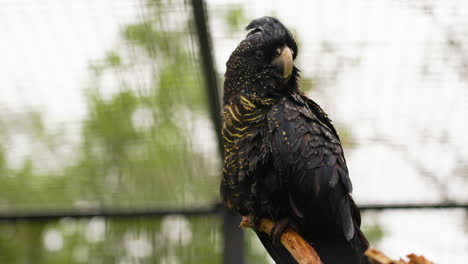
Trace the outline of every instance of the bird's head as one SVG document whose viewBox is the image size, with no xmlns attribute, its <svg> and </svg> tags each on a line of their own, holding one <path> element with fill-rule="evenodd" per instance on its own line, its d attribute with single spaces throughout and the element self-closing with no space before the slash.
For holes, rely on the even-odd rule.
<svg viewBox="0 0 468 264">
<path fill-rule="evenodd" d="M 276 18 L 266 16 L 253 20 L 246 28 L 248 31 L 247 36 L 240 43 L 231 55 L 226 65 L 227 67 L 225 76 L 224 93 L 224 100 L 226 104 L 232 96 L 239 94 L 247 95 L 258 98 L 273 98 L 297 88 L 298 69 L 293 64 L 298 52 L 297 45 L 290 31 Z"/>
</svg>

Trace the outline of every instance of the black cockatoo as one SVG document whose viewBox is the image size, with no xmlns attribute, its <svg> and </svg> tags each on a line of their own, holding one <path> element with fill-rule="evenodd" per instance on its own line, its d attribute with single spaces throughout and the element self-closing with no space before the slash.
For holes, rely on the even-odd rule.
<svg viewBox="0 0 468 264">
<path fill-rule="evenodd" d="M 360 213 L 351 196 L 352 187 L 339 137 L 330 120 L 322 109 L 313 101 L 302 94 L 298 86 L 299 71 L 294 65 L 294 60 L 298 54 L 297 45 L 291 33 L 278 19 L 271 17 L 264 17 L 253 20 L 247 27 L 248 33 L 229 58 L 225 77 L 223 103 L 223 133 L 225 152 L 223 178 L 221 184 L 221 195 L 225 205 L 236 210 L 243 216 L 250 216 L 256 219 L 269 218 L 278 223 L 271 234 L 257 233 L 261 241 L 276 263 L 297 263 L 279 242 L 279 238 L 284 230 L 285 226 L 291 226 L 316 249 L 324 264 L 341 264 L 368 263 L 363 254 L 369 244 L 360 229 Z"/>
</svg>

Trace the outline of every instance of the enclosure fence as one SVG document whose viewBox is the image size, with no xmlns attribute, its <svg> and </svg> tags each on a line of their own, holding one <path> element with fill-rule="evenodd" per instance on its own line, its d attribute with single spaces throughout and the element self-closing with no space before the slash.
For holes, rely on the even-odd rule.
<svg viewBox="0 0 468 264">
<path fill-rule="evenodd" d="M 195 208 L 178 208 L 158 209 L 154 208 L 142 209 L 114 209 L 110 208 L 71 210 L 15 210 L 8 210 L 8 212 L 0 212 L 0 221 L 9 222 L 28 222 L 53 221 L 63 219 L 89 219 L 97 217 L 105 219 L 131 219 L 138 218 L 159 219 L 171 215 L 179 215 L 189 217 L 203 217 L 210 216 L 217 217 L 222 222 L 223 258 L 223 264 L 242 264 L 246 262 L 244 250 L 245 246 L 244 231 L 239 227 L 240 217 L 235 213 L 223 207 L 220 202 L 216 201 L 210 206 Z M 220 133 L 221 127 L 219 83 L 212 52 L 213 48 L 210 31 L 207 21 L 208 17 L 204 0 L 192 0 L 191 3 L 198 42 L 199 51 L 204 78 L 204 87 L 207 92 L 210 118 L 217 133 L 218 153 L 222 157 L 222 139 Z M 468 203 L 446 202 L 448 203 L 386 204 L 365 204 L 359 206 L 361 211 L 402 210 L 443 209 L 468 209 Z"/>
</svg>

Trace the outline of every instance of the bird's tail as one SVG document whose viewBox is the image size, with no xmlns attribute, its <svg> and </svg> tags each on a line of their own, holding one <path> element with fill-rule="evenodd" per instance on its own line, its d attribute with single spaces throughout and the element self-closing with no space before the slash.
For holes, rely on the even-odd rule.
<svg viewBox="0 0 468 264">
<path fill-rule="evenodd" d="M 295 260 L 287 250 L 282 246 L 275 246 L 271 238 L 268 234 L 260 232 L 257 231 L 257 235 L 265 248 L 268 252 L 272 259 L 278 264 L 298 264 Z"/>
<path fill-rule="evenodd" d="M 352 217 L 352 222 L 354 234 L 349 241 L 348 241 L 343 234 L 338 234 L 331 232 L 329 236 L 317 236 L 317 230 L 305 230 L 301 234 L 304 239 L 314 247 L 324 264 L 368 264 L 369 262 L 364 253 L 370 245 L 360 228 L 361 220 L 359 210 L 351 196 L 349 196 L 350 209 L 350 213 Z M 272 239 L 268 234 L 257 232 L 258 237 L 269 254 L 277 264 L 293 264 L 297 263 L 290 253 L 282 246 L 278 246 L 274 245 Z"/>
<path fill-rule="evenodd" d="M 353 264 L 369 264 L 369 260 L 364 254 L 369 247 L 369 243 L 360 228 L 360 218 L 353 218 L 354 232 L 354 236 L 349 241 L 342 235 L 337 235 L 315 239 L 313 235 L 309 236 L 306 233 L 306 240 L 313 245 L 324 264 L 336 264 L 340 263 Z"/>
<path fill-rule="evenodd" d="M 336 237 L 333 239 L 322 240 L 315 245 L 315 248 L 321 259 L 324 264 L 336 264 L 340 263 L 353 264 L 369 264 L 367 257 L 363 254 L 366 248 L 357 237 L 352 239 L 351 241 L 346 241 L 346 239 L 340 237 Z"/>
</svg>

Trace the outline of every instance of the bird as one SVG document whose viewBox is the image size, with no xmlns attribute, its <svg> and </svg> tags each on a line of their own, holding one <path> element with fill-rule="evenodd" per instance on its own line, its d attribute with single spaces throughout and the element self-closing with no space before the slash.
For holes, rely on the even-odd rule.
<svg viewBox="0 0 468 264">
<path fill-rule="evenodd" d="M 227 61 L 224 81 L 222 114 L 223 118 L 222 132 L 224 152 L 223 174 L 220 186 L 221 199 L 224 205 L 242 215 L 251 217 L 257 221 L 262 218 L 272 219 L 276 224 L 270 234 L 257 232 L 259 239 L 275 262 L 280 264 L 297 263 L 279 241 L 286 227 L 293 228 L 309 243 L 314 247 L 324 264 L 358 264 L 369 263 L 363 252 L 370 246 L 360 227 L 361 223 L 360 212 L 351 195 L 352 185 L 339 136 L 329 117 L 316 102 L 304 95 L 299 86 L 300 70 L 294 65 L 298 52 L 298 46 L 292 34 L 277 18 L 266 16 L 255 19 L 248 24 L 246 37 L 239 43 Z"/>
</svg>

